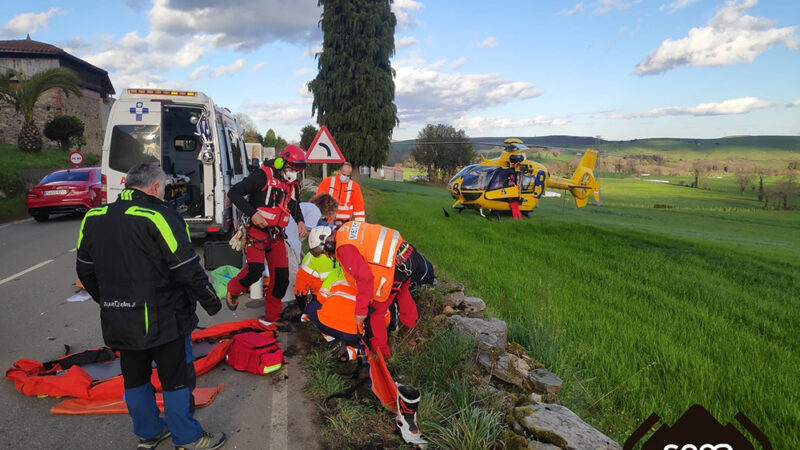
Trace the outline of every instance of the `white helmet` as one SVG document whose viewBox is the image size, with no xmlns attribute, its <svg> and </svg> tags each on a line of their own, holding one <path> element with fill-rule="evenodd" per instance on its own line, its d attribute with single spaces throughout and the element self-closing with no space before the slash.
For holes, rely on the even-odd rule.
<svg viewBox="0 0 800 450">
<path fill-rule="evenodd" d="M 309 232 L 308 239 L 309 250 L 316 250 L 318 254 L 322 252 L 322 248 L 318 248 L 324 245 L 327 238 L 333 234 L 333 229 L 329 226 L 316 226 Z"/>
</svg>

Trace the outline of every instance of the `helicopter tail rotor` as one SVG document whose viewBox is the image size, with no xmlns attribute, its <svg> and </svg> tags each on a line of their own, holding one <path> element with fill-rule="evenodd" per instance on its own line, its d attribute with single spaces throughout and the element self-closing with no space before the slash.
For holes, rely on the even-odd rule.
<svg viewBox="0 0 800 450">
<path fill-rule="evenodd" d="M 587 204 L 590 194 L 594 194 L 596 201 L 599 201 L 599 193 L 600 185 L 595 178 L 593 172 L 597 157 L 597 152 L 592 150 L 587 150 L 582 159 L 571 180 L 571 185 L 569 189 L 575 199 L 576 205 L 579 209 Z"/>
</svg>

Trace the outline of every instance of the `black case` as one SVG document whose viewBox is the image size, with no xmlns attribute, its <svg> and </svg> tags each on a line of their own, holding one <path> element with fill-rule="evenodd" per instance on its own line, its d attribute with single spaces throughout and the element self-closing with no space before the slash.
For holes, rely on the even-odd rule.
<svg viewBox="0 0 800 450">
<path fill-rule="evenodd" d="M 243 267 L 243 256 L 241 251 L 236 251 L 232 249 L 227 241 L 206 241 L 204 244 L 204 266 L 206 270 L 213 270 L 224 265 L 230 265 L 239 268 Z"/>
</svg>

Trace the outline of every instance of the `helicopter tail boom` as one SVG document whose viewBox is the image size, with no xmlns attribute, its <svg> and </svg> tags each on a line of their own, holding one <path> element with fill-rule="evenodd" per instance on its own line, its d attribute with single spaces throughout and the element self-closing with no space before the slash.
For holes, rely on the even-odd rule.
<svg viewBox="0 0 800 450">
<path fill-rule="evenodd" d="M 576 205 L 579 209 L 587 204 L 589 196 L 593 193 L 599 193 L 600 184 L 596 180 L 593 173 L 597 158 L 597 152 L 593 150 L 587 150 L 584 154 L 579 165 L 574 174 L 571 180 L 572 184 L 569 189 L 575 199 Z"/>
<path fill-rule="evenodd" d="M 575 198 L 576 205 L 579 209 L 587 204 L 589 196 L 594 193 L 596 199 L 598 196 L 600 185 L 595 178 L 593 172 L 597 157 L 597 152 L 593 150 L 587 150 L 584 154 L 572 178 L 568 179 L 556 177 L 550 177 L 547 183 L 548 187 L 569 190 Z"/>
</svg>

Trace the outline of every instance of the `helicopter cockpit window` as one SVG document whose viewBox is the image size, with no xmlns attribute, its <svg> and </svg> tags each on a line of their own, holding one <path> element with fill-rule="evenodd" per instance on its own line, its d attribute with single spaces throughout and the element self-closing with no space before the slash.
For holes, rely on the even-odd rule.
<svg viewBox="0 0 800 450">
<path fill-rule="evenodd" d="M 464 176 L 461 188 L 463 190 L 485 190 L 494 173 L 497 171 L 498 167 L 494 166 L 477 166 Z"/>
<path fill-rule="evenodd" d="M 497 171 L 491 181 L 487 190 L 491 190 L 500 189 L 516 185 L 516 176 L 515 172 L 513 168 L 508 168 L 506 169 L 502 169 Z"/>
<path fill-rule="evenodd" d="M 520 183 L 522 191 L 528 192 L 532 191 L 532 187 L 534 183 L 535 178 L 534 174 L 526 173 L 521 175 L 521 183 Z"/>
<path fill-rule="evenodd" d="M 448 183 L 449 184 L 450 184 L 457 179 L 461 177 L 466 173 L 478 165 L 472 165 L 468 165 L 461 169 L 457 174 L 452 177 Z"/>
</svg>

